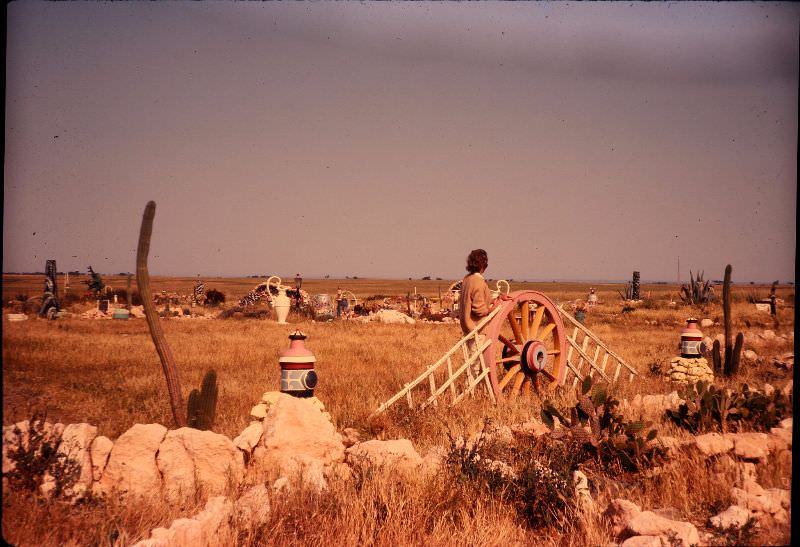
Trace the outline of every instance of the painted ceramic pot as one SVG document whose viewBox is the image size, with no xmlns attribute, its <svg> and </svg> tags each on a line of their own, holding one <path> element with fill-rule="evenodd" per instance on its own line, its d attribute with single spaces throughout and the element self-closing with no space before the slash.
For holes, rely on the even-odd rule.
<svg viewBox="0 0 800 547">
<path fill-rule="evenodd" d="M 697 319 L 691 318 L 687 320 L 686 326 L 681 332 L 681 341 L 680 345 L 681 357 L 688 358 L 695 358 L 701 356 L 701 348 L 700 346 L 703 338 L 703 334 L 697 326 Z"/>
</svg>

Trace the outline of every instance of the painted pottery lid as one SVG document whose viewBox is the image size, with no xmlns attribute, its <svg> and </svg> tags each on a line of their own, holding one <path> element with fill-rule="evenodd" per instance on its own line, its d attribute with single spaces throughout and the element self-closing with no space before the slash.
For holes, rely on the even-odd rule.
<svg viewBox="0 0 800 547">
<path fill-rule="evenodd" d="M 694 318 L 690 318 L 686 320 L 686 327 L 681 331 L 682 335 L 697 336 L 702 334 L 697 326 L 698 320 Z"/>
<path fill-rule="evenodd" d="M 304 342 L 306 335 L 299 330 L 297 330 L 288 337 L 291 341 L 289 347 L 280 353 L 279 363 L 316 362 L 316 359 L 313 353 L 305 347 Z"/>
</svg>

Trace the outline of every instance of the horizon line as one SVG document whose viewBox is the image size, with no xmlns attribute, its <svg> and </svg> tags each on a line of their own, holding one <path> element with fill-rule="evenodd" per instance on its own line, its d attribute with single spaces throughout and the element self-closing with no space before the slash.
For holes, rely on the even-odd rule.
<svg viewBox="0 0 800 547">
<path fill-rule="evenodd" d="M 570 283 L 593 284 L 617 284 L 631 282 L 631 279 L 587 279 L 583 278 L 529 279 L 501 278 L 488 277 L 486 281 L 498 281 L 502 279 L 510 282 L 527 283 Z M 461 279 L 428 276 L 428 280 L 423 278 L 354 276 L 337 277 L 333 276 L 324 277 L 310 276 L 300 276 L 305 280 L 326 281 L 350 281 L 373 280 L 400 281 L 442 281 L 455 282 Z M 230 279 L 268 279 L 270 275 L 253 274 L 249 275 L 179 274 L 175 275 L 151 274 L 151 277 L 183 278 L 190 277 Z M 640 284 L 671 284 L 676 285 L 688 283 L 688 280 L 641 279 Z M 775 281 L 751 280 L 732 281 L 733 284 L 759 284 L 770 285 Z M 45 272 L 2 272 L 2 275 L 45 275 Z M 115 276 L 136 275 L 132 272 L 122 273 L 111 273 L 95 272 L 101 275 Z M 56 275 L 63 275 L 67 272 L 71 275 L 90 275 L 86 272 L 77 273 L 58 271 Z M 794 285 L 794 280 L 788 280 L 783 282 L 778 281 L 778 285 Z M 277 276 L 282 279 L 293 280 L 295 276 Z M 711 279 L 712 284 L 722 283 L 723 279 Z"/>
</svg>

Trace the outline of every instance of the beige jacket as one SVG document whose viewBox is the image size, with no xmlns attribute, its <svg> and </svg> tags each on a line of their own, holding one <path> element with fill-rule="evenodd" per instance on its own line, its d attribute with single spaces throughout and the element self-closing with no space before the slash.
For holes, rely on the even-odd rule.
<svg viewBox="0 0 800 547">
<path fill-rule="evenodd" d="M 488 286 L 483 277 L 480 273 L 474 273 L 466 276 L 462 281 L 462 285 L 459 306 L 459 315 L 460 323 L 463 333 L 467 334 L 473 330 L 482 317 L 488 315 L 491 302 L 491 295 Z"/>
</svg>

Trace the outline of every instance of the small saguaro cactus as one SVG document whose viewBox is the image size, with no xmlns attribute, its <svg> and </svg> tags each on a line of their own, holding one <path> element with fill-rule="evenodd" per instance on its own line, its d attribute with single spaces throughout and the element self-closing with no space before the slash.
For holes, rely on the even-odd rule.
<svg viewBox="0 0 800 547">
<path fill-rule="evenodd" d="M 721 348 L 719 342 L 715 341 L 712 351 L 712 357 L 715 371 L 719 372 L 721 368 L 723 372 L 726 376 L 732 376 L 737 374 L 739 368 L 744 336 L 741 332 L 736 335 L 735 346 L 732 340 L 731 315 L 731 279 L 732 267 L 730 264 L 726 266 L 723 287 L 723 307 L 725 339 L 724 364 L 722 361 Z"/>
<path fill-rule="evenodd" d="M 193 389 L 189 396 L 187 418 L 188 426 L 200 430 L 211 430 L 215 419 L 218 390 L 216 374 L 214 370 L 209 370 L 204 377 L 202 382 L 200 391 Z"/>
</svg>

